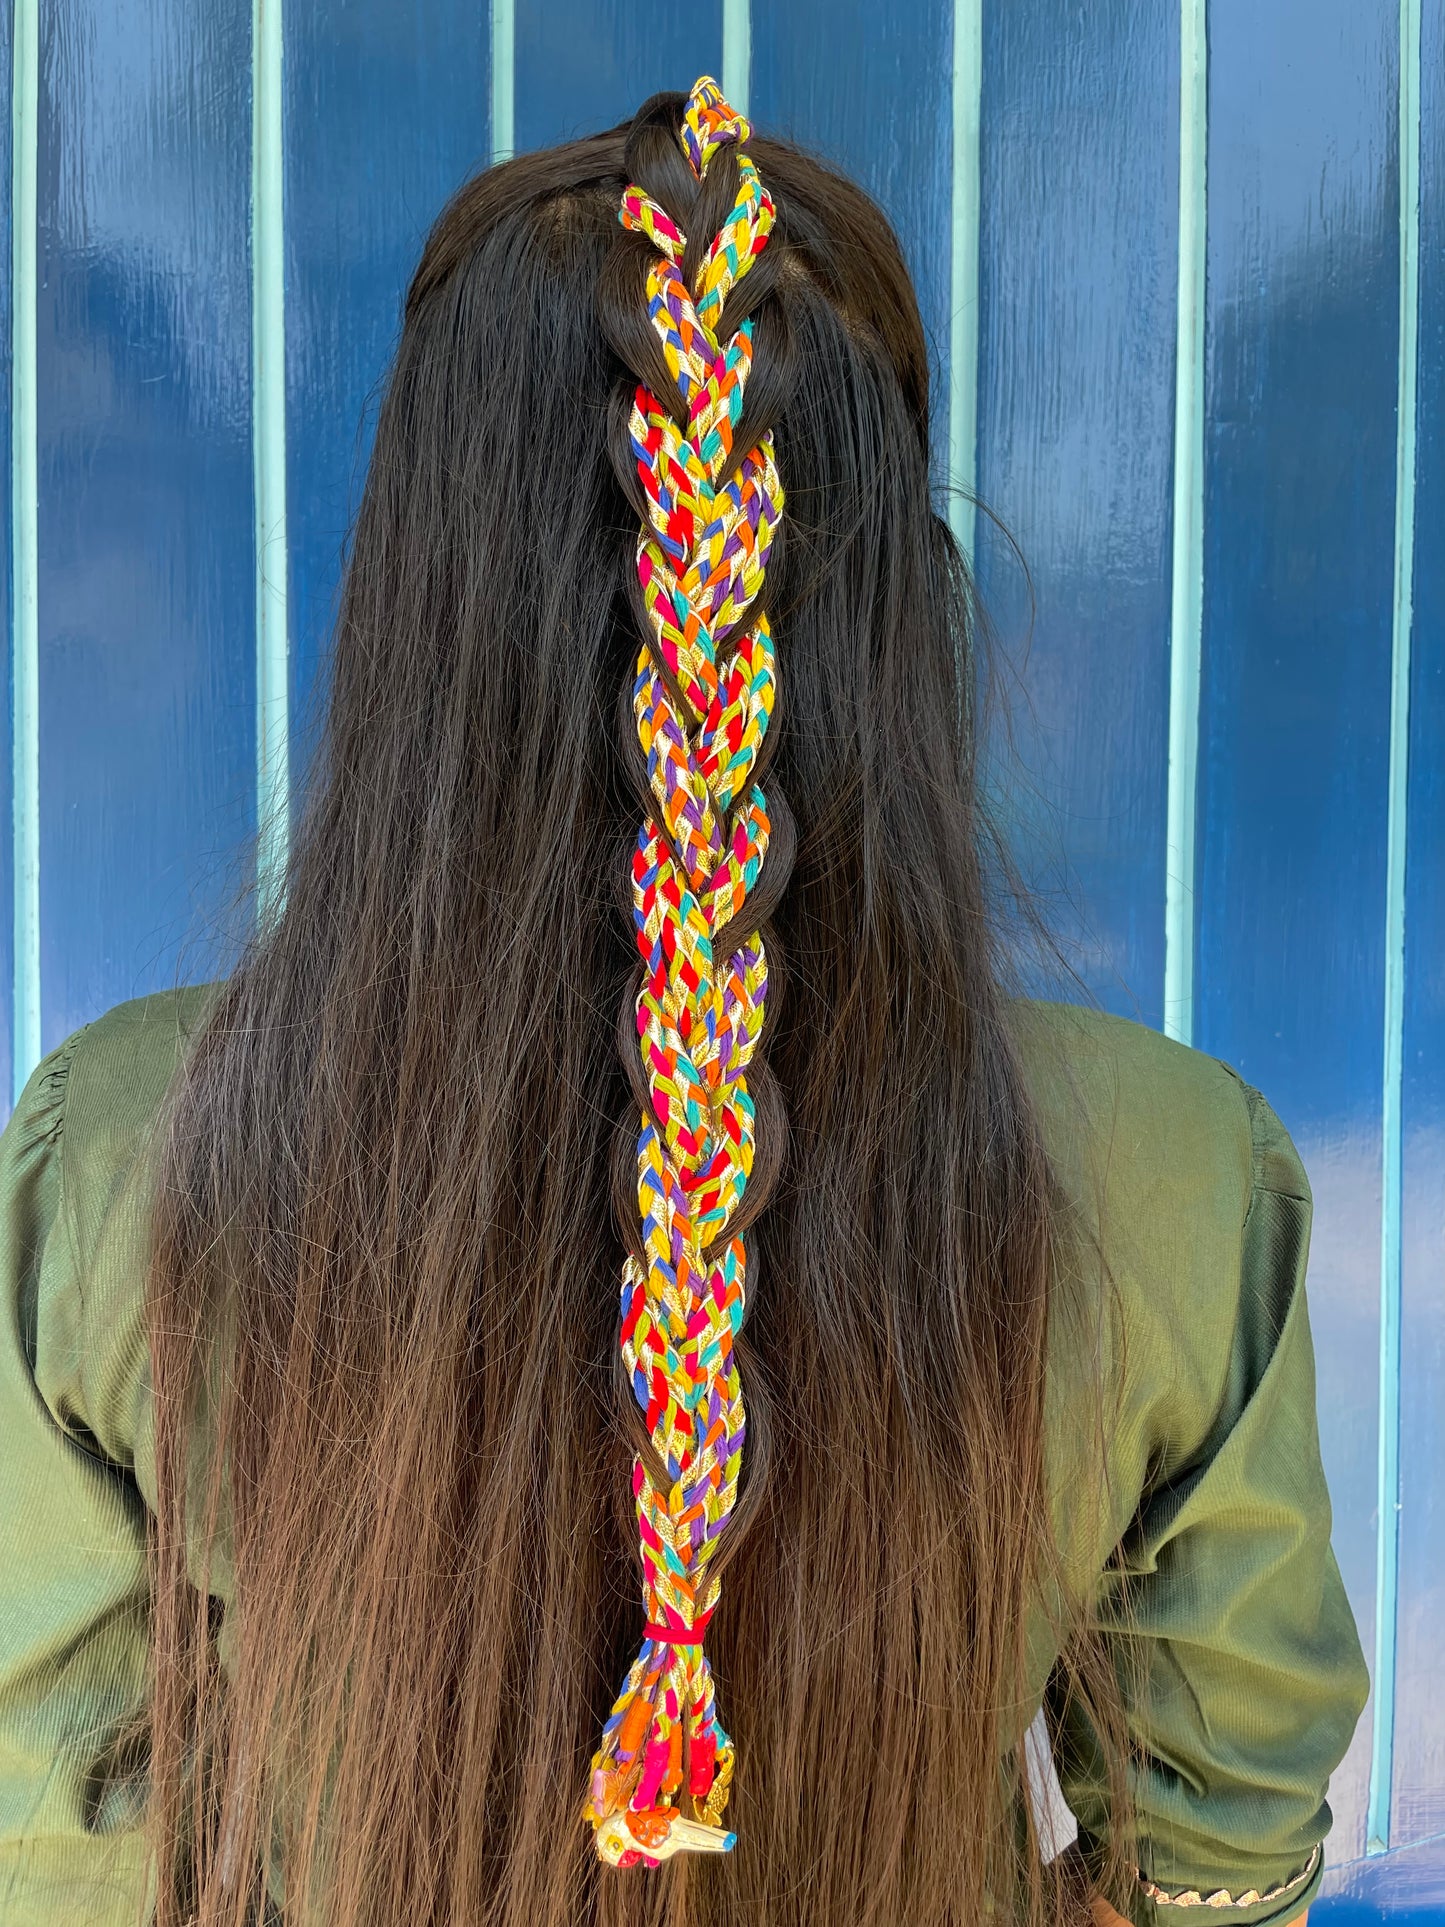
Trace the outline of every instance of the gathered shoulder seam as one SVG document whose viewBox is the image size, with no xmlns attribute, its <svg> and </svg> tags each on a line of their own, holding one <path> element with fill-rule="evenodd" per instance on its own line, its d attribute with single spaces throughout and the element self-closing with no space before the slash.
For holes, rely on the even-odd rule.
<svg viewBox="0 0 1445 1927">
<path fill-rule="evenodd" d="M 65 1242 L 65 1255 L 78 1289 L 80 1277 L 80 1256 L 66 1175 L 66 1131 L 72 1074 L 80 1044 L 92 1027 L 94 1019 L 75 1028 L 36 1068 L 35 1095 L 44 1092 L 43 1103 L 52 1112 L 39 1136 L 50 1146 L 55 1165 L 56 1218 Z"/>
</svg>

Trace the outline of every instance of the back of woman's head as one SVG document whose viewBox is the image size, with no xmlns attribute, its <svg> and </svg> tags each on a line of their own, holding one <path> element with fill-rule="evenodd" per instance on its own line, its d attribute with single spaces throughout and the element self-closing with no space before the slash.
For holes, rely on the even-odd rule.
<svg viewBox="0 0 1445 1927">
<path fill-rule="evenodd" d="M 639 1056 L 632 858 L 654 798 L 633 700 L 650 618 L 639 583 L 635 393 L 669 376 L 644 289 L 648 245 L 617 218 L 632 182 L 687 236 L 686 275 L 727 211 L 737 160 L 698 180 L 677 140 L 683 97 L 665 95 L 616 132 L 508 162 L 468 183 L 439 218 L 410 291 L 345 577 L 322 746 L 276 915 L 222 989 L 178 1087 L 156 1213 L 152 1308 L 160 1505 L 153 1818 L 164 1863 L 159 1927 L 250 1919 L 268 1863 L 285 1868 L 288 1918 L 344 1927 L 437 1923 L 940 1923 L 981 1911 L 1052 1919 L 1075 1902 L 1039 1864 L 1024 1795 L 1028 1601 L 1047 1588 L 1052 1550 L 1043 1480 L 1043 1364 L 1054 1241 L 1049 1171 L 1012 1050 L 988 917 L 974 774 L 972 585 L 930 496 L 926 341 L 896 239 L 865 194 L 787 145 L 749 140 L 776 224 L 722 317 L 728 332 L 751 316 L 751 362 L 729 472 L 770 433 L 785 500 L 750 623 L 771 628 L 777 691 L 750 776 L 765 789 L 771 833 L 740 927 L 766 941 L 767 1012 L 749 1071 L 754 1161 L 728 1232 L 746 1245 L 746 1306 L 734 1353 L 748 1414 L 740 1487 L 707 1572 L 722 1585 L 705 1646 L 738 1762 L 726 1818 L 737 1846 L 628 1872 L 602 1865 L 581 1814 L 598 1737 L 642 1634 L 633 1466 L 648 1432 L 619 1344 L 619 1283 L 639 1252 L 637 1137 L 650 1086 Z M 198 1578 L 213 1529 L 226 1551 L 209 1582 L 227 1601 L 219 1659 Z M 183 1466 L 198 1435 L 210 1473 L 183 1518 Z"/>
</svg>

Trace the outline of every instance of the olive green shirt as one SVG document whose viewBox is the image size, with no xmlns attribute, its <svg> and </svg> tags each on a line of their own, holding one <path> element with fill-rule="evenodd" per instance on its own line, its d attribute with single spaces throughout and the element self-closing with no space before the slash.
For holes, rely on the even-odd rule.
<svg viewBox="0 0 1445 1927">
<path fill-rule="evenodd" d="M 1107 1293 L 1082 1263 L 1051 1327 L 1047 1464 L 1068 1577 L 1119 1651 L 1139 1758 L 1132 1771 L 1141 1867 L 1130 1910 L 1139 1927 L 1163 1927 L 1202 1898 L 1222 1923 L 1292 1921 L 1317 1892 L 1331 1815 L 1324 1795 L 1365 1702 L 1369 1680 L 1330 1542 L 1330 1505 L 1319 1454 L 1313 1360 L 1304 1284 L 1311 1210 L 1306 1172 L 1271 1106 L 1222 1062 L 1133 1023 L 1064 1005 L 1021 999 L 1009 1009 L 1050 1152 L 1113 1282 Z M 146 1763 L 117 1757 L 113 1736 L 144 1700 L 148 1657 L 146 1527 L 156 1496 L 143 1295 L 148 1125 L 212 989 L 204 986 L 123 1003 L 73 1035 L 38 1064 L 0 1141 L 0 1922 L 5 1927 L 131 1927 L 150 1889 L 139 1824 Z M 1090 1848 L 1107 1825 L 1088 1737 L 1064 1716 L 1054 1735 L 1060 1782 Z M 1119 1394 L 1103 1433 L 1106 1486 L 1095 1504 L 1079 1414 L 1102 1357 Z M 1046 1697 L 1055 1653 L 1041 1635 L 1037 1685 Z M 1130 1590 L 1129 1631 L 1120 1630 L 1120 1593 Z"/>
</svg>

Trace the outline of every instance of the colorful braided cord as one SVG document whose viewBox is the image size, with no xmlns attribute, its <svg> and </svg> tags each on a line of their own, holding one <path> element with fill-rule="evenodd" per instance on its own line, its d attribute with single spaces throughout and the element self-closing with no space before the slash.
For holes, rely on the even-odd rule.
<svg viewBox="0 0 1445 1927">
<path fill-rule="evenodd" d="M 744 620 L 760 589 L 783 503 L 770 432 L 747 452 L 725 480 L 753 357 L 752 321 L 722 340 L 716 332 L 728 295 L 766 245 L 775 210 L 744 147 L 751 130 L 706 77 L 691 90 L 679 136 L 699 181 L 721 149 L 733 143 L 739 177 L 734 203 L 687 287 L 680 272 L 687 237 L 637 185 L 626 188 L 618 218 L 657 247 L 646 281 L 649 312 L 686 413 L 685 429 L 644 385 L 636 388 L 630 432 L 647 504 L 636 559 L 650 630 L 637 659 L 633 707 L 653 799 L 631 862 L 636 940 L 646 970 L 636 1005 L 637 1033 L 651 1100 L 638 1139 L 638 1195 L 646 1263 L 628 1257 L 621 1288 L 623 1357 L 668 1485 L 659 1490 L 638 1456 L 632 1481 L 644 1572 L 645 1633 L 596 1750 L 586 1814 L 608 1865 L 656 1864 L 677 1851 L 726 1851 L 736 1837 L 719 1826 L 735 1761 L 732 1742 L 717 1718 L 713 1680 L 700 1638 L 720 1592 L 708 1566 L 734 1506 L 746 1425 L 732 1342 L 744 1314 L 745 1246 L 730 1228 L 753 1166 L 754 1110 L 745 1075 L 762 1030 L 767 981 L 765 950 L 756 927 L 715 957 L 713 935 L 743 911 L 767 851 L 770 818 L 752 773 L 774 704 L 774 655 L 766 615 Z"/>
</svg>

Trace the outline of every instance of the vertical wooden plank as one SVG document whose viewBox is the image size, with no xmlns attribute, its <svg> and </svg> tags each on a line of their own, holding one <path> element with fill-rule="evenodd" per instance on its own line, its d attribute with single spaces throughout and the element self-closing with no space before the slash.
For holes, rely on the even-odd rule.
<svg viewBox="0 0 1445 1927">
<path fill-rule="evenodd" d="M 493 162 L 509 158 L 516 150 L 515 127 L 515 90 L 516 68 L 515 25 L 515 0 L 490 0 L 490 151 Z"/>
<path fill-rule="evenodd" d="M 722 0 L 701 0 L 681 8 L 667 0 L 515 0 L 515 128 L 517 149 L 524 150 L 605 129 L 629 117 L 647 96 L 665 88 L 686 91 L 703 72 L 722 78 Z"/>
<path fill-rule="evenodd" d="M 1404 1023 L 1401 1090 L 1402 1152 L 1399 1610 L 1392 1841 L 1419 1842 L 1445 1833 L 1445 1645 L 1441 1630 L 1445 1596 L 1445 1293 L 1441 1284 L 1445 1248 L 1445 547 L 1440 538 L 1445 526 L 1445 10 L 1432 4 L 1420 10 L 1421 56 L 1415 523 L 1404 936 Z"/>
<path fill-rule="evenodd" d="M 1208 135 L 1208 0 L 1180 0 L 1179 190 L 1173 474 L 1168 783 L 1164 933 L 1164 1023 L 1167 1034 L 1191 1044 L 1194 1036 L 1194 978 L 1200 670 L 1202 647 L 1206 278 L 1208 217 L 1206 163 Z"/>
<path fill-rule="evenodd" d="M 250 9 L 245 0 L 56 0 L 42 10 L 39 172 L 40 723 L 43 1033 L 46 1048 L 112 1002 L 212 968 L 208 934 L 229 886 L 228 853 L 253 824 L 254 718 L 248 251 Z"/>
<path fill-rule="evenodd" d="M 11 268 L 12 274 L 10 392 L 10 653 L 9 657 L 12 968 L 11 1084 L 16 1098 L 42 1050 L 39 944 L 38 699 L 38 466 L 36 394 L 38 246 L 37 225 L 40 43 L 37 0 L 17 0 L 11 11 Z"/>
<path fill-rule="evenodd" d="M 1397 1683 L 1401 1473 L 1400 1458 L 1402 1151 L 1403 1102 L 1405 860 L 1408 831 L 1409 699 L 1413 584 L 1418 291 L 1419 15 L 1416 0 L 1400 0 L 1397 111 L 1398 335 L 1390 708 L 1385 876 L 1380 1295 L 1378 1386 L 1377 1510 L 1380 1523 L 1376 1567 L 1376 1624 L 1372 1750 L 1366 1819 L 1366 1853 L 1383 1856 L 1391 1849 Z"/>
<path fill-rule="evenodd" d="M 286 356 L 288 567 L 291 618 L 293 796 L 304 782 L 346 534 L 360 495 L 380 387 L 398 335 L 404 293 L 431 224 L 454 188 L 490 158 L 487 9 L 461 0 L 425 0 L 400 8 L 381 0 L 323 0 L 319 5 L 287 9 L 285 47 Z"/>
<path fill-rule="evenodd" d="M 13 669 L 15 637 L 12 562 L 12 478 L 13 470 L 12 425 L 13 351 L 12 308 L 15 285 L 12 220 L 13 183 L 17 141 L 24 133 L 15 123 L 12 89 L 15 13 L 13 0 L 6 32 L 0 39 L 0 110 L 10 141 L 6 164 L 0 171 L 0 255 L 5 265 L 0 287 L 0 364 L 6 372 L 0 393 L 0 591 L 6 618 L 6 668 L 0 700 L 0 722 L 5 746 L 4 779 L 0 786 L 0 1012 L 0 1120 L 9 1115 L 14 1100 L 14 946 L 13 791 L 16 776 L 13 737 Z"/>
<path fill-rule="evenodd" d="M 949 335 L 947 357 L 947 490 L 944 511 L 962 553 L 972 567 L 976 556 L 976 539 L 979 435 L 982 106 L 984 53 L 983 0 L 955 0 L 952 25 L 949 274 Z M 941 411 L 942 396 L 934 402 Z"/>
<path fill-rule="evenodd" d="M 1390 708 L 1398 261 L 1396 172 L 1397 0 L 1280 0 L 1271 8 L 1218 0 L 1211 14 L 1205 572 L 1200 766 L 1196 1042 L 1231 1062 L 1269 1097 L 1303 1153 L 1316 1203 L 1311 1286 L 1323 1443 L 1335 1506 L 1335 1543 L 1368 1653 L 1375 1635 L 1386 823 Z M 1334 1858 L 1361 1851 L 1371 1726 L 1366 1718 L 1332 1791 Z"/>
<path fill-rule="evenodd" d="M 1064 0 L 1032 0 L 984 10 L 978 474 L 981 497 L 1018 536 L 1038 599 L 1029 640 L 1027 590 L 1016 560 L 985 517 L 977 521 L 979 583 L 1015 676 L 1007 687 L 1019 762 L 996 746 L 1017 849 L 1039 889 L 1053 894 L 1053 922 L 1072 965 L 1105 1006 L 1156 1025 L 1162 1017 L 1178 211 L 1179 23 L 1174 9 L 1143 10 L 1120 0 L 1082 10 Z"/>
<path fill-rule="evenodd" d="M 751 104 L 752 30 L 752 0 L 722 0 L 721 13 L 722 52 L 719 77 L 725 97 L 744 114 L 749 113 Z"/>
<path fill-rule="evenodd" d="M 953 29 L 951 0 L 922 0 L 902 10 L 867 6 L 860 0 L 795 0 L 790 6 L 753 8 L 751 117 L 760 130 L 789 136 L 852 176 L 877 199 L 899 234 L 917 290 L 933 371 L 932 425 L 935 466 L 940 483 L 947 472 L 949 453 L 948 362 L 951 308 L 952 102 Z"/>
<path fill-rule="evenodd" d="M 286 462 L 283 0 L 253 0 L 251 59 L 252 126 L 250 219 L 253 533 L 257 771 L 256 920 L 269 928 L 283 901 L 290 828 L 290 682 Z"/>
</svg>

